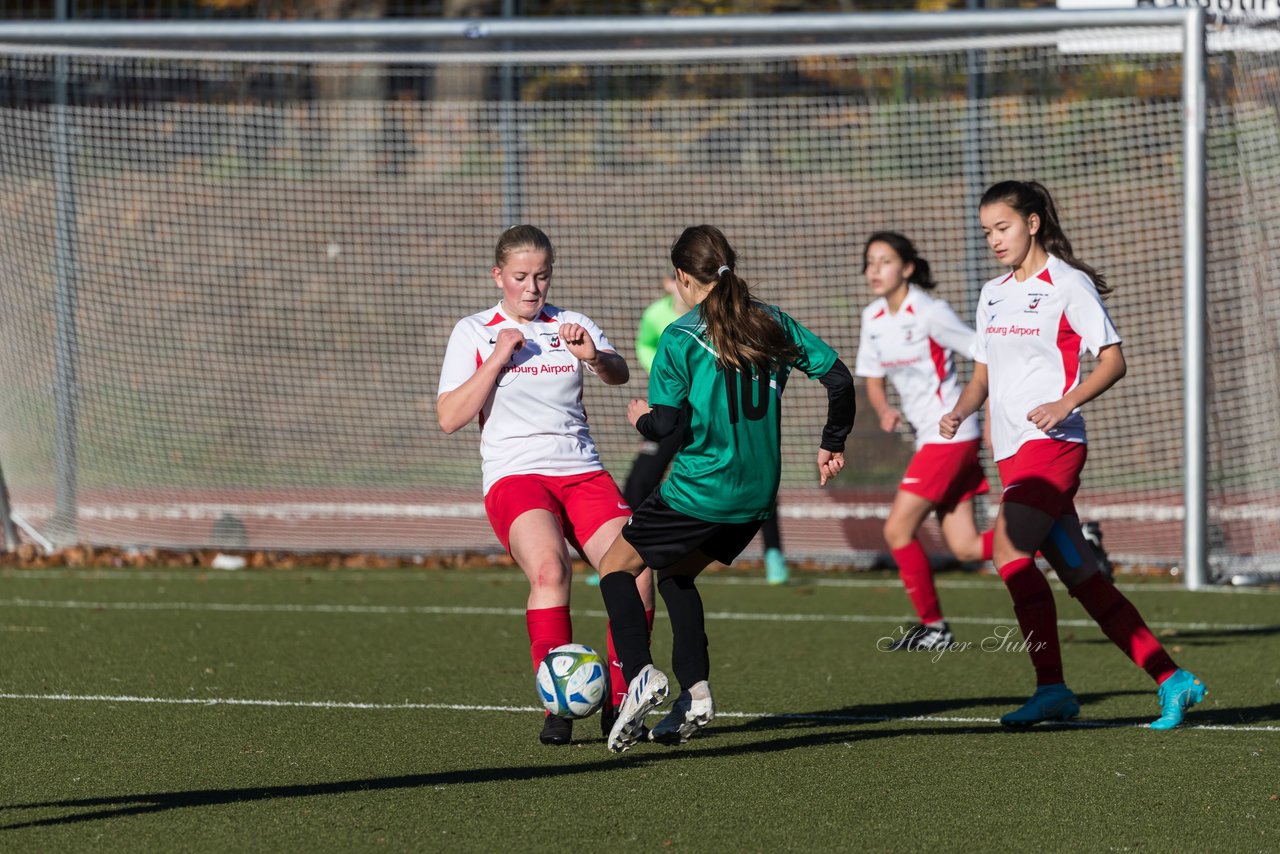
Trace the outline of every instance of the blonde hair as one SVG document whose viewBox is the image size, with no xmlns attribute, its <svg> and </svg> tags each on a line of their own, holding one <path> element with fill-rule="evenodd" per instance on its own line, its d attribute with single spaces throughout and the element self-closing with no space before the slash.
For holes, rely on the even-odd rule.
<svg viewBox="0 0 1280 854">
<path fill-rule="evenodd" d="M 554 249 L 550 240 L 544 232 L 535 226 L 527 224 L 520 224 L 509 228 L 501 235 L 495 248 L 494 258 L 496 267 L 503 267 L 513 252 L 524 250 L 532 250 L 546 252 L 548 264 L 554 264 Z"/>
</svg>

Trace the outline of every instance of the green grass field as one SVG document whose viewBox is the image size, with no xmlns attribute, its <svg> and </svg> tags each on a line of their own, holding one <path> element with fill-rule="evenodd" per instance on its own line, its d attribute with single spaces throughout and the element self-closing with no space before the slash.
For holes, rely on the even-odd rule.
<svg viewBox="0 0 1280 854">
<path fill-rule="evenodd" d="M 263 572 L 7 570 L 0 577 L 3 787 L 0 791 L 0 850 L 99 850 L 629 850 L 1275 850 L 1280 844 L 1280 590 L 1187 593 L 1161 582 L 1123 585 L 1182 665 L 1205 678 L 1211 693 L 1180 730 L 1157 734 L 1142 726 L 1157 714 L 1154 688 L 1058 589 L 1067 676 L 1084 707 L 1078 724 L 1005 732 L 996 719 L 1027 697 L 1033 680 L 1026 653 L 981 647 L 1013 624 L 1007 593 L 990 576 L 944 575 L 942 601 L 965 648 L 940 656 L 876 651 L 909 610 L 896 580 L 882 575 L 803 576 L 786 588 L 769 588 L 755 577 L 712 575 L 703 584 L 719 718 L 683 748 L 640 745 L 620 757 L 607 753 L 595 717 L 578 723 L 572 747 L 542 747 L 522 614 L 527 587 L 517 569 L 461 572 Z M 576 641 L 602 646 L 604 622 L 598 591 L 577 583 Z M 654 658 L 669 661 L 669 628 L 659 611 Z"/>
</svg>

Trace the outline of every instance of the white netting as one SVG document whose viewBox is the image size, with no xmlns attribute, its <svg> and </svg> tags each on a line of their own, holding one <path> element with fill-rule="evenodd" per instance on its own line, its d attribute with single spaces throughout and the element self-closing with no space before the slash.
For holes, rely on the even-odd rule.
<svg viewBox="0 0 1280 854">
<path fill-rule="evenodd" d="M 1081 514 L 1105 520 L 1108 547 L 1128 562 L 1171 564 L 1181 556 L 1182 168 L 1180 56 L 1120 32 L 1103 55 L 1060 51 L 1056 34 L 969 41 L 721 48 L 579 45 L 505 65 L 456 52 L 399 64 L 351 64 L 332 54 L 260 56 L 85 50 L 0 49 L 0 279 L 6 299 L 0 322 L 0 458 L 17 510 L 55 538 L 72 536 L 53 510 L 68 506 L 65 433 L 55 431 L 58 324 L 56 235 L 72 234 L 74 330 L 61 352 L 77 368 L 75 538 L 89 542 L 194 546 L 247 534 L 252 547 L 417 550 L 497 548 L 480 509 L 477 428 L 444 437 L 435 425 L 433 391 L 452 322 L 497 301 L 487 270 L 498 234 L 512 216 L 544 227 L 558 247 L 552 302 L 590 314 L 629 358 L 639 313 L 659 292 L 670 242 L 686 224 L 720 224 L 739 250 L 742 273 L 853 361 L 859 308 L 871 298 L 860 275 L 860 245 L 873 229 L 908 233 L 935 269 L 940 293 L 969 318 L 978 286 L 998 271 L 978 232 L 974 191 L 1004 177 L 1037 178 L 1053 189 L 1076 249 L 1117 287 L 1109 304 L 1124 337 L 1130 376 L 1088 410 L 1091 444 Z M 1274 54 L 1215 58 L 1211 132 L 1210 275 L 1216 556 L 1276 555 L 1277 298 L 1262 279 L 1279 170 Z M 790 552 L 839 558 L 882 551 L 879 520 L 911 450 L 905 435 L 883 435 L 862 408 L 842 489 L 820 492 L 812 485 L 811 458 L 826 407 L 820 385 L 797 380 L 787 390 L 783 525 Z M 642 382 L 618 389 L 588 384 L 593 431 L 610 471 L 623 480 L 637 445 L 623 410 Z M 67 83 L 70 227 L 58 229 L 57 77 Z M 498 100 L 506 82 L 519 96 L 510 106 Z"/>
</svg>

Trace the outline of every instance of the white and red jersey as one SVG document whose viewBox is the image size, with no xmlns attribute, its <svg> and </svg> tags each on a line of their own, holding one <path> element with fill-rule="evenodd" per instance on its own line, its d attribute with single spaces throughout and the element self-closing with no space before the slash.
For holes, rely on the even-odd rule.
<svg viewBox="0 0 1280 854">
<path fill-rule="evenodd" d="M 589 431 L 582 398 L 584 365 L 571 354 L 558 335 L 562 323 L 579 323 L 591 336 L 598 350 L 614 351 L 601 329 L 585 315 L 546 305 L 537 319 L 523 325 L 506 316 L 500 305 L 461 319 L 449 337 L 437 394 L 453 391 L 467 381 L 495 350 L 497 332 L 509 328 L 519 329 L 527 340 L 502 370 L 479 415 L 484 494 L 501 478 L 516 474 L 571 475 L 604 469 Z"/>
<path fill-rule="evenodd" d="M 988 365 L 992 441 L 995 460 L 1012 457 L 1025 442 L 1045 438 L 1078 443 L 1086 443 L 1085 422 L 1078 408 L 1067 419 L 1047 432 L 1040 431 L 1026 417 L 1036 406 L 1056 402 L 1080 383 L 1080 357 L 1086 350 L 1096 355 L 1104 347 L 1122 341 L 1089 276 L 1052 255 L 1045 267 L 1021 283 L 1010 272 L 988 282 L 982 289 L 977 310 L 977 333 L 973 353 L 975 360 Z"/>
<path fill-rule="evenodd" d="M 903 414 L 914 430 L 917 450 L 927 444 L 977 439 L 981 432 L 976 415 L 963 421 L 953 441 L 939 435 L 939 423 L 942 416 L 953 409 L 961 391 L 955 372 L 953 352 L 969 355 L 973 348 L 974 330 L 959 319 L 946 301 L 932 296 L 913 285 L 896 313 L 890 312 L 886 298 L 878 298 L 863 310 L 855 371 L 858 376 L 869 378 L 889 378 L 899 395 Z"/>
</svg>

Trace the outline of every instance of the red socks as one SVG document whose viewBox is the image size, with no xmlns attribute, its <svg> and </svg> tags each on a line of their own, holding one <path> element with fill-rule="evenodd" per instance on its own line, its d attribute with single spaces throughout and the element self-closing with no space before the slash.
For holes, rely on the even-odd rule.
<svg viewBox="0 0 1280 854">
<path fill-rule="evenodd" d="M 1060 645 L 1057 630 L 1056 608 L 1049 584 L 1031 558 L 1020 558 L 1006 564 L 998 570 L 1009 591 L 1013 602 L 1015 614 L 1036 673 L 1037 686 L 1064 683 Z"/>
<path fill-rule="evenodd" d="M 552 648 L 572 642 L 572 629 L 569 605 L 549 608 L 526 610 L 526 620 L 530 644 L 530 652 L 535 671 L 542 660 Z"/>
<path fill-rule="evenodd" d="M 616 651 L 611 627 L 607 627 L 607 651 L 610 676 L 610 693 L 609 697 L 615 708 L 620 706 L 628 688 L 628 683 L 623 672 L 622 665 Z M 655 609 L 646 609 L 645 614 L 648 633 L 651 637 L 655 616 Z"/>
<path fill-rule="evenodd" d="M 982 558 L 983 562 L 987 562 L 992 561 L 994 552 L 993 551 L 994 529 L 985 532 L 981 535 L 982 541 Z"/>
<path fill-rule="evenodd" d="M 1110 640 L 1159 684 L 1175 672 L 1177 667 L 1158 640 L 1150 630 L 1133 604 L 1100 573 L 1096 573 L 1070 591 Z"/>
<path fill-rule="evenodd" d="M 941 622 L 943 618 L 930 564 L 926 553 L 921 543 L 916 539 L 904 547 L 890 551 L 898 567 L 901 580 L 922 624 Z"/>
</svg>

